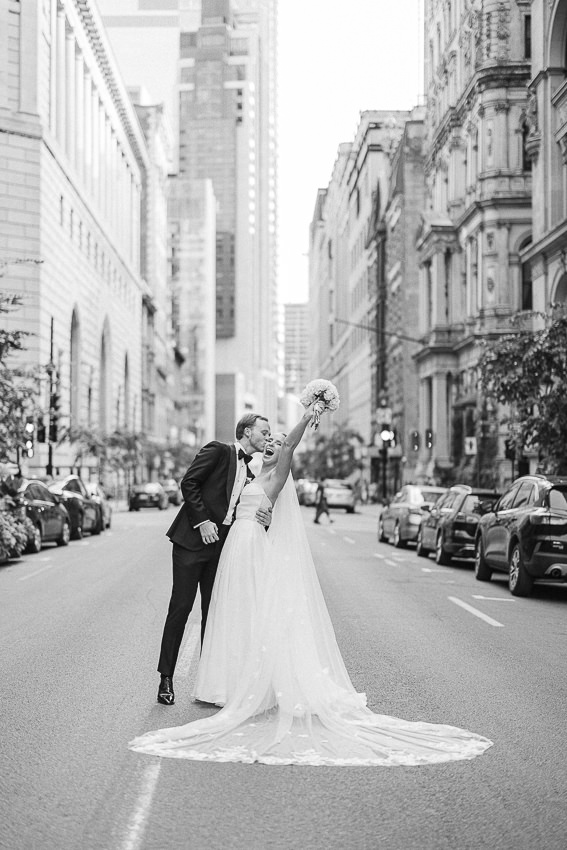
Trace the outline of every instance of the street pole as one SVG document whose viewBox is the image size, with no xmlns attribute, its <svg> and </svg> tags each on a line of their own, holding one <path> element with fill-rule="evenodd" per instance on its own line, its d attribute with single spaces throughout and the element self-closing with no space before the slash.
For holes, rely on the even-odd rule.
<svg viewBox="0 0 567 850">
<path fill-rule="evenodd" d="M 49 378 L 49 413 L 47 438 L 48 444 L 48 461 L 46 467 L 46 474 L 53 477 L 53 448 L 51 439 L 52 425 L 52 419 L 54 412 L 52 409 L 53 387 L 54 365 L 53 357 L 54 355 L 54 318 L 51 316 L 50 339 L 50 359 L 48 368 Z"/>
<path fill-rule="evenodd" d="M 385 504 L 387 497 L 387 470 L 388 448 L 385 444 L 381 450 L 382 458 L 382 495 L 383 501 Z"/>
</svg>

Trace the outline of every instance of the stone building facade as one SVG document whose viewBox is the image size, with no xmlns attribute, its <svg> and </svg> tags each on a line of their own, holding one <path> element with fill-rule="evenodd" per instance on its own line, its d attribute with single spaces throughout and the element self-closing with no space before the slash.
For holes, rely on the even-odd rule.
<svg viewBox="0 0 567 850">
<path fill-rule="evenodd" d="M 526 150 L 529 105 L 526 86 L 530 78 L 530 3 L 523 0 L 444 2 L 429 0 L 425 4 L 425 77 L 427 101 L 426 168 L 427 199 L 418 241 L 421 272 L 420 333 L 424 344 L 417 356 L 421 445 L 417 475 L 420 480 L 460 480 L 500 487 L 511 474 L 510 465 L 504 458 L 504 434 L 499 427 L 497 413 L 479 396 L 477 368 L 481 340 L 509 331 L 509 315 L 532 304 L 532 290 L 522 253 L 531 240 L 531 163 Z"/>
<path fill-rule="evenodd" d="M 563 0 L 533 0 L 531 6 L 532 38 L 532 62 L 526 118 L 529 129 L 527 136 L 527 152 L 533 163 L 533 238 L 522 254 L 522 261 L 530 266 L 533 283 L 534 309 L 547 312 L 551 303 L 556 302 L 564 304 L 567 300 L 567 2 Z"/>
<path fill-rule="evenodd" d="M 9 321 L 32 334 L 22 360 L 45 369 L 51 363 L 52 385 L 60 399 L 60 426 L 94 429 L 106 434 L 118 429 L 134 433 L 141 429 L 141 323 L 143 287 L 140 266 L 140 203 L 143 173 L 149 163 L 143 134 L 108 47 L 95 4 L 86 0 L 9 1 L 0 7 L 0 205 L 0 258 L 4 265 L 3 288 L 21 295 L 24 305 Z M 54 471 L 66 472 L 74 462 L 74 453 L 68 445 L 52 446 Z M 43 472 L 47 463 L 47 446 L 40 446 L 30 465 Z M 50 382 L 44 370 L 41 403 L 47 417 L 50 405 Z"/>
<path fill-rule="evenodd" d="M 415 480 L 417 461 L 416 437 L 419 427 L 418 390 L 414 356 L 420 347 L 419 334 L 420 319 L 419 274 L 415 244 L 415 236 L 420 224 L 425 195 L 424 158 L 424 107 L 416 107 L 405 123 L 402 137 L 394 149 L 391 160 L 391 171 L 385 196 L 375 189 L 374 212 L 368 238 L 368 260 L 372 280 L 371 299 L 376 325 L 376 335 L 373 348 L 373 404 L 376 411 L 371 451 L 372 479 L 386 485 L 387 492 L 395 492 L 402 483 Z M 380 432 L 386 424 L 394 434 L 394 439 L 386 445 L 380 438 Z M 389 411 L 384 422 L 384 410 Z"/>
<path fill-rule="evenodd" d="M 173 444 L 198 447 L 214 438 L 217 432 L 215 419 L 215 293 L 216 204 L 211 180 L 192 180 L 187 177 L 179 176 L 171 179 L 168 209 L 169 233 L 169 255 L 172 308 L 172 328 L 174 352 L 174 365 L 170 375 L 170 389 L 174 405 L 172 439 Z"/>
<path fill-rule="evenodd" d="M 403 132 L 408 113 L 400 111 L 362 111 L 354 142 L 340 145 L 329 187 L 320 191 L 311 229 L 310 254 L 310 305 L 313 327 L 319 327 L 319 342 L 312 355 L 314 370 L 335 383 L 341 396 L 341 406 L 332 419 L 332 426 L 339 425 L 355 433 L 366 447 L 371 440 L 374 416 L 372 387 L 374 383 L 371 352 L 375 337 L 375 305 L 370 297 L 373 287 L 369 262 L 368 242 L 376 192 L 383 198 L 387 198 L 390 173 L 390 157 Z M 323 427 L 332 427 L 328 421 Z"/>
</svg>

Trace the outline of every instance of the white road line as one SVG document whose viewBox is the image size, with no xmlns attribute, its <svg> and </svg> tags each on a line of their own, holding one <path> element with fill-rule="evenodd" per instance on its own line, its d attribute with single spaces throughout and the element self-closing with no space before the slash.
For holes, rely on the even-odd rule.
<svg viewBox="0 0 567 850">
<path fill-rule="evenodd" d="M 120 846 L 120 850 L 138 850 L 141 846 L 153 798 L 161 769 L 162 759 L 149 763 L 145 768 L 142 776 L 141 789 L 137 799 L 135 807 L 131 815 L 126 828 L 126 834 Z"/>
<path fill-rule="evenodd" d="M 23 581 L 33 577 L 51 568 L 55 565 L 49 564 L 31 573 L 21 577 L 19 577 L 18 581 Z"/>
<path fill-rule="evenodd" d="M 477 609 L 461 600 L 455 597 L 450 596 L 447 598 L 451 601 L 487 623 L 495 627 L 503 627 L 505 625 L 493 619 Z"/>
<path fill-rule="evenodd" d="M 498 597 L 488 597 L 481 595 L 473 595 L 473 598 L 482 600 L 493 601 L 511 602 L 515 602 L 516 600 L 512 598 Z"/>
<path fill-rule="evenodd" d="M 374 557 L 381 559 L 385 559 L 385 556 L 383 554 L 377 553 L 373 553 L 374 555 Z"/>
<path fill-rule="evenodd" d="M 343 539 L 344 541 L 354 545 L 356 541 L 353 539 L 347 536 L 343 536 Z"/>
<path fill-rule="evenodd" d="M 183 648 L 181 652 L 176 667 L 175 678 L 184 678 L 188 675 L 197 652 L 199 648 L 200 640 L 200 623 L 196 623 L 191 625 Z"/>
<path fill-rule="evenodd" d="M 430 573 L 435 572 L 445 572 L 446 574 L 447 570 L 445 569 L 440 569 L 423 567 L 420 569 L 424 572 Z"/>
<path fill-rule="evenodd" d="M 396 562 L 390 559 L 386 558 L 384 558 L 384 562 L 391 566 L 397 566 Z"/>
</svg>

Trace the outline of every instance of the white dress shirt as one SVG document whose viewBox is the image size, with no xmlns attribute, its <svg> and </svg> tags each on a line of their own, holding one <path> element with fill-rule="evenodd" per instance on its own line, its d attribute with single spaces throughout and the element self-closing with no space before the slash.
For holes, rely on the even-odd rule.
<svg viewBox="0 0 567 850">
<path fill-rule="evenodd" d="M 248 471 L 244 459 L 238 459 L 238 453 L 240 449 L 244 450 L 239 442 L 235 442 L 235 446 L 237 455 L 237 466 L 236 473 L 227 513 L 223 521 L 223 525 L 231 525 L 234 512 L 236 505 L 246 481 Z"/>
</svg>

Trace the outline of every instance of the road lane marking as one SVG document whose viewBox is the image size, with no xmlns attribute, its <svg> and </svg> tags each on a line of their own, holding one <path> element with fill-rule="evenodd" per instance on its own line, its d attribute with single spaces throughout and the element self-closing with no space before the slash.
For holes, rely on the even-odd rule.
<svg viewBox="0 0 567 850">
<path fill-rule="evenodd" d="M 349 537 L 345 536 L 343 536 L 343 539 L 344 541 L 354 545 L 355 544 L 355 540 Z"/>
<path fill-rule="evenodd" d="M 377 553 L 373 553 L 374 555 L 374 557 L 381 559 L 385 559 L 385 556 L 383 554 Z"/>
<path fill-rule="evenodd" d="M 445 572 L 446 574 L 447 570 L 445 569 L 439 569 L 433 568 L 423 567 L 420 569 L 424 572 L 430 573 L 435 572 Z"/>
<path fill-rule="evenodd" d="M 396 562 L 388 558 L 384 558 L 385 563 L 392 566 L 397 566 Z"/>
<path fill-rule="evenodd" d="M 511 602 L 515 602 L 516 600 L 512 598 L 498 597 L 488 597 L 481 595 L 473 595 L 473 598 L 482 600 L 493 601 Z"/>
<path fill-rule="evenodd" d="M 180 654 L 176 667 L 175 678 L 183 678 L 188 675 L 197 652 L 199 648 L 200 640 L 200 623 L 196 623 L 191 626 L 184 646 Z"/>
<path fill-rule="evenodd" d="M 19 577 L 18 581 L 23 581 L 33 577 L 51 568 L 55 565 L 51 564 L 47 564 L 47 565 L 31 573 L 21 577 Z"/>
<path fill-rule="evenodd" d="M 489 624 L 495 627 L 504 627 L 504 624 L 501 623 L 486 615 L 482 612 L 472 606 L 469 605 L 465 602 L 455 597 L 449 596 L 448 599 L 465 610 Z"/>
<path fill-rule="evenodd" d="M 156 760 L 147 765 L 143 772 L 140 792 L 137 799 L 135 807 L 131 815 L 126 828 L 127 832 L 123 841 L 120 846 L 120 850 L 138 850 L 141 846 L 153 798 L 161 769 L 162 761 Z"/>
</svg>

